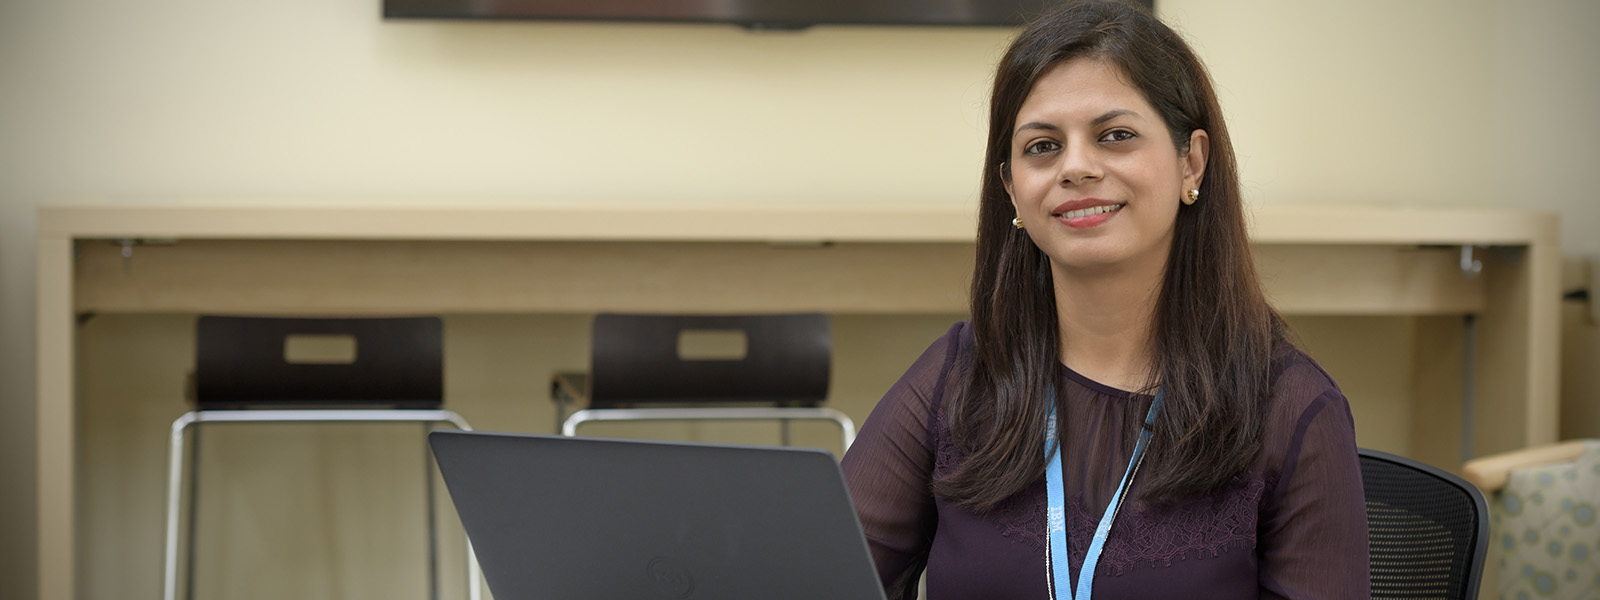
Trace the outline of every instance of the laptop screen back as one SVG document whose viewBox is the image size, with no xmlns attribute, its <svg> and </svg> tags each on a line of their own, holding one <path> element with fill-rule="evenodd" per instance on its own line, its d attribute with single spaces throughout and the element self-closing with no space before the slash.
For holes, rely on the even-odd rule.
<svg viewBox="0 0 1600 600">
<path fill-rule="evenodd" d="M 843 600 L 883 600 L 883 594 L 838 465 L 831 455 L 819 450 L 743 447 L 504 434 L 437 431 L 430 434 L 430 444 L 493 595 L 501 599 L 612 600 L 622 598 L 660 598 L 666 600 L 832 599 Z"/>
</svg>

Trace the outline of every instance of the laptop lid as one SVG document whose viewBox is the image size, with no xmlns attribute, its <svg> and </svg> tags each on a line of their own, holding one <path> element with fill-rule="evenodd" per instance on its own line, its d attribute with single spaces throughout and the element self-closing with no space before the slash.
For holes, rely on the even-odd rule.
<svg viewBox="0 0 1600 600">
<path fill-rule="evenodd" d="M 885 600 L 839 466 L 831 454 L 820 450 L 752 447 L 434 430 L 428 438 L 457 511 L 470 538 L 491 592 L 499 599 L 614 600 L 618 599 L 707 600 L 792 599 Z"/>
</svg>

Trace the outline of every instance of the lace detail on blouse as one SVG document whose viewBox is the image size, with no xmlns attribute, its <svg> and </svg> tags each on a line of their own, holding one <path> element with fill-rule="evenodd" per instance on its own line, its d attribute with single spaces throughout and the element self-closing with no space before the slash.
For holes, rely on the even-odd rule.
<svg viewBox="0 0 1600 600">
<path fill-rule="evenodd" d="M 1128 512 L 1119 517 L 1099 561 L 1101 572 L 1119 576 L 1135 565 L 1171 566 L 1174 561 L 1195 557 L 1213 558 L 1236 545 L 1255 546 L 1258 513 L 1264 492 L 1271 487 L 1265 479 L 1257 475 L 1237 477 L 1232 483 L 1215 491 L 1208 500 L 1173 506 L 1124 506 Z M 977 515 L 1007 538 L 1043 555 L 1049 542 L 1046 532 L 1046 489 L 1042 479 Z M 1066 508 L 1070 563 L 1074 571 L 1080 569 L 1100 517 L 1089 514 L 1078 497 L 1068 500 Z M 935 406 L 932 415 L 935 427 L 935 477 L 941 477 L 953 472 L 963 457 L 954 443 L 943 406 Z"/>
<path fill-rule="evenodd" d="M 1026 546 L 1042 555 L 1048 545 L 1048 538 L 1045 530 L 1046 516 L 1046 489 L 1042 480 L 1001 501 L 986 511 L 976 513 L 1005 537 Z M 934 474 L 935 478 L 947 476 L 955 470 L 962 460 L 962 454 L 954 442 L 946 412 L 941 404 L 932 407 L 935 454 Z"/>
<path fill-rule="evenodd" d="M 1048 543 L 1045 530 L 1045 487 L 1041 481 L 1001 501 L 988 510 L 977 514 L 1005 537 L 1026 545 L 1042 555 Z M 946 412 L 941 404 L 931 408 L 935 446 L 934 478 L 941 478 L 953 472 L 962 460 L 962 454 L 954 443 Z"/>
<path fill-rule="evenodd" d="M 1207 501 L 1167 507 L 1137 507 L 1134 514 L 1118 517 L 1098 564 L 1108 573 L 1119 576 L 1135 565 L 1167 567 L 1175 561 L 1191 558 L 1214 558 L 1237 545 L 1255 546 L 1260 501 L 1268 483 L 1259 477 L 1239 478 L 1215 492 Z M 1099 516 L 1089 514 L 1076 498 L 1067 502 L 1067 526 L 1069 540 L 1091 540 L 1099 521 Z M 1081 568 L 1087 551 L 1086 544 L 1073 544 L 1069 549 L 1069 559 L 1074 570 Z"/>
<path fill-rule="evenodd" d="M 992 508 L 988 513 L 983 515 L 984 520 L 996 527 L 1004 537 L 1022 543 L 1042 555 L 1049 542 L 1046 530 L 1046 489 L 1042 481 L 1002 501 Z"/>
</svg>

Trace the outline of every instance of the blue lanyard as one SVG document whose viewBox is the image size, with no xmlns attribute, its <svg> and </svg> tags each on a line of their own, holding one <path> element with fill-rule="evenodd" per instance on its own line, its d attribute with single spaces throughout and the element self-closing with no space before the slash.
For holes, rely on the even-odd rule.
<svg viewBox="0 0 1600 600">
<path fill-rule="evenodd" d="M 1060 445 L 1057 441 L 1056 396 L 1053 384 L 1050 388 L 1047 428 L 1045 435 L 1045 451 L 1049 457 L 1047 469 L 1048 519 L 1047 528 L 1050 540 L 1046 555 L 1047 570 L 1052 577 L 1048 582 L 1051 589 L 1051 597 L 1057 600 L 1090 600 L 1093 580 L 1099 557 L 1126 492 L 1139 465 L 1152 434 L 1152 427 L 1164 401 L 1163 390 L 1158 388 L 1128 466 L 1116 491 L 1098 525 L 1080 571 L 1076 595 L 1066 589 L 1070 584 L 1070 567 L 1066 542 L 1064 494 Z"/>
</svg>

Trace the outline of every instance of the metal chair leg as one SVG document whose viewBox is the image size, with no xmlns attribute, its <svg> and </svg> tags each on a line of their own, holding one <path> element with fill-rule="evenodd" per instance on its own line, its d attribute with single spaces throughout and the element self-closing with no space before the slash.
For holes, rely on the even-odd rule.
<svg viewBox="0 0 1600 600">
<path fill-rule="evenodd" d="M 434 600 L 439 600 L 439 571 L 437 545 L 438 541 L 436 521 L 435 490 L 433 478 L 433 459 L 431 451 L 424 442 L 423 448 L 424 452 L 423 470 L 425 493 L 425 513 L 426 533 L 428 542 L 427 560 L 428 564 L 429 599 Z M 428 433 L 432 428 L 426 422 L 422 427 L 425 441 Z"/>
<path fill-rule="evenodd" d="M 186 430 L 207 421 L 265 423 L 270 422 L 412 422 L 431 423 L 448 423 L 459 430 L 468 431 L 473 429 L 459 415 L 447 410 L 422 411 L 298 410 L 258 410 L 254 411 L 191 411 L 179 417 L 172 425 L 169 452 L 167 507 L 163 581 L 163 600 L 176 600 L 179 538 L 182 496 L 185 489 Z M 430 542 L 430 565 L 434 567 L 430 581 L 432 598 L 438 599 L 435 526 L 433 514 L 436 504 L 433 490 L 432 457 L 429 453 L 427 475 Z M 482 600 L 482 574 L 469 538 L 466 542 L 468 600 Z M 193 596 L 193 540 L 196 528 L 191 520 L 189 553 L 190 559 L 188 594 Z M 194 463 L 198 466 L 198 443 Z M 191 483 L 197 484 L 191 473 Z"/>
<path fill-rule="evenodd" d="M 165 544 L 163 594 L 163 600 L 176 600 L 177 574 L 177 559 L 181 495 L 183 488 L 183 479 L 185 456 L 185 430 L 195 419 L 195 412 L 189 412 L 178 418 L 172 425 L 170 447 L 169 452 L 167 525 Z"/>
<path fill-rule="evenodd" d="M 186 479 L 187 494 L 189 503 L 186 535 L 187 541 L 185 546 L 188 550 L 182 553 L 185 557 L 184 597 L 188 600 L 194 600 L 195 594 L 197 553 L 192 550 L 197 547 L 199 483 L 202 455 L 202 428 L 196 422 L 191 428 L 187 471 L 189 475 Z"/>
</svg>

